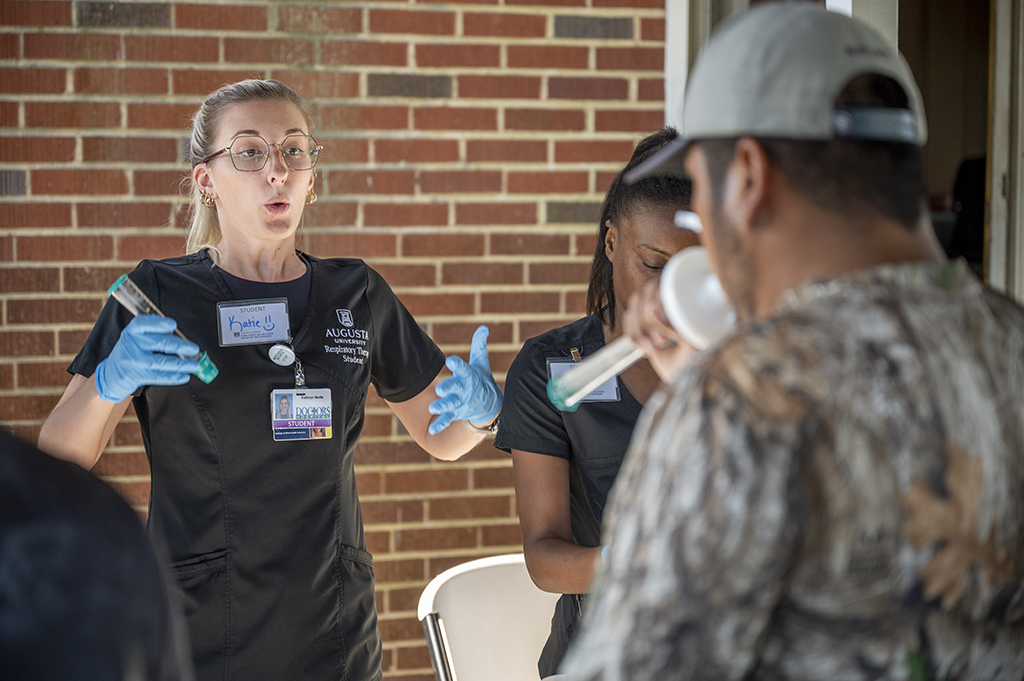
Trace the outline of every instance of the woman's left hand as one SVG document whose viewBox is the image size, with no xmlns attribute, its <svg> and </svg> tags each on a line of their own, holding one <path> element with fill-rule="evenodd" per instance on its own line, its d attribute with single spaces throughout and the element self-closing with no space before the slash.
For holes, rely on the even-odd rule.
<svg viewBox="0 0 1024 681">
<path fill-rule="evenodd" d="M 446 365 L 455 375 L 440 382 L 435 389 L 438 399 L 430 403 L 428 411 L 439 416 L 430 425 L 428 430 L 431 435 L 439 433 L 454 421 L 463 420 L 476 424 L 491 424 L 501 410 L 502 394 L 492 375 L 487 354 L 488 327 L 480 325 L 473 334 L 469 363 L 454 355 L 447 358 Z"/>
</svg>

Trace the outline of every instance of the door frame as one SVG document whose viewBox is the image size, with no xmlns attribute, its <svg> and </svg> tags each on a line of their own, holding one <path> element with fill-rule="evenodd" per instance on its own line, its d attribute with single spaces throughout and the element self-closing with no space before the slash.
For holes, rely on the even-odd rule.
<svg viewBox="0 0 1024 681">
<path fill-rule="evenodd" d="M 1024 203 L 1024 124 L 1024 89 L 1020 82 L 1024 69 L 1024 12 L 1016 0 L 991 0 L 990 37 L 988 164 L 986 176 L 986 233 L 985 266 L 987 283 L 1019 301 L 1024 301 L 1024 241 L 1021 237 L 1022 207 Z"/>
</svg>

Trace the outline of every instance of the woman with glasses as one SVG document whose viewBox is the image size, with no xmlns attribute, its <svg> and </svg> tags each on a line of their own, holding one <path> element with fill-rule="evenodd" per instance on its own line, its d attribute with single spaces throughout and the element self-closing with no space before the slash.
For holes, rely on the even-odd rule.
<svg viewBox="0 0 1024 681">
<path fill-rule="evenodd" d="M 371 383 L 420 445 L 437 458 L 454 459 L 471 449 L 495 423 L 502 399 L 487 364 L 485 327 L 475 333 L 469 364 L 454 356 L 446 361 L 454 376 L 439 380 L 446 359 L 378 275 L 360 260 L 339 258 L 321 259 L 296 251 L 295 234 L 306 205 L 314 203 L 315 168 L 321 148 L 311 135 L 311 119 L 298 95 L 279 82 L 250 80 L 223 87 L 208 97 L 194 117 L 191 137 L 193 213 L 185 257 L 141 262 L 130 277 L 166 316 L 132 316 L 111 298 L 70 370 L 74 378 L 40 432 L 40 447 L 89 469 L 96 463 L 133 397 L 152 473 L 148 528 L 170 554 L 170 568 L 182 589 L 199 679 L 380 679 L 381 647 L 376 620 L 372 559 L 366 550 L 352 461 L 363 424 L 366 394 Z M 220 372 L 209 384 L 192 376 L 201 347 Z M 446 427 L 459 419 L 469 427 Z"/>
</svg>

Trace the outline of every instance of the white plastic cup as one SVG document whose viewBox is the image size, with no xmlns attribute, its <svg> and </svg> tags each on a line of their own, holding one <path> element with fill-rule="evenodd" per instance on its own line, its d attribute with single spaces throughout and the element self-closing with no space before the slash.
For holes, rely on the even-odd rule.
<svg viewBox="0 0 1024 681">
<path fill-rule="evenodd" d="M 704 246 L 694 246 L 683 250 L 670 259 L 663 270 L 660 283 L 660 291 L 664 310 L 673 328 L 685 341 L 698 350 L 702 350 L 715 343 L 731 331 L 736 323 L 736 314 L 718 278 L 712 270 Z"/>
</svg>

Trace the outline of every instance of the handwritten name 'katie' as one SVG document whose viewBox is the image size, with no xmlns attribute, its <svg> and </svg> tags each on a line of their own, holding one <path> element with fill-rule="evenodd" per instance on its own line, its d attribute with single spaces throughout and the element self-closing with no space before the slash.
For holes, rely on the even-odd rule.
<svg viewBox="0 0 1024 681">
<path fill-rule="evenodd" d="M 242 331 L 248 329 L 261 329 L 267 331 L 272 331 L 276 326 L 270 315 L 267 315 L 263 321 L 256 318 L 251 317 L 242 321 L 237 321 L 234 315 L 229 315 L 229 329 L 232 331 Z"/>
</svg>

